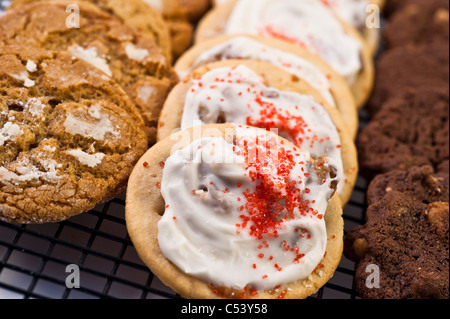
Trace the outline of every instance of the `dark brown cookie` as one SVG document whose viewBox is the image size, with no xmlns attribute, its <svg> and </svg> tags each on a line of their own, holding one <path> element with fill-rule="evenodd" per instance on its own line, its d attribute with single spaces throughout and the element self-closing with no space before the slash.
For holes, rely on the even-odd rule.
<svg viewBox="0 0 450 319">
<path fill-rule="evenodd" d="M 449 0 L 387 0 L 384 9 L 384 14 L 389 17 L 405 7 L 406 6 L 412 4 L 416 5 L 422 8 L 433 7 L 438 7 L 445 8 L 449 8 Z"/>
<path fill-rule="evenodd" d="M 407 91 L 402 97 L 392 99 L 384 104 L 381 110 L 374 116 L 370 122 L 360 133 L 357 139 L 361 172 L 366 177 L 371 178 L 378 174 L 397 169 L 407 169 L 413 166 L 430 165 L 436 168 L 443 164 L 441 170 L 445 169 L 444 162 L 449 160 L 449 88 L 441 89 L 424 89 Z"/>
<path fill-rule="evenodd" d="M 416 46 L 410 46 L 398 47 L 388 51 L 381 56 L 376 65 L 376 75 L 375 84 L 372 96 L 369 101 L 367 108 L 372 115 L 374 114 L 381 108 L 382 104 L 392 98 L 401 97 L 408 89 L 431 88 L 449 87 L 449 48 L 448 44 L 433 42 L 435 43 Z"/>
<path fill-rule="evenodd" d="M 449 38 L 449 12 L 448 8 L 429 6 L 422 6 L 413 3 L 403 7 L 402 9 L 393 14 L 388 23 L 385 30 L 384 35 L 388 48 L 390 48 L 412 44 L 428 44 L 434 41 L 441 41 L 448 44 Z"/>
<path fill-rule="evenodd" d="M 415 167 L 407 171 L 397 170 L 384 175 L 380 175 L 370 184 L 368 192 L 370 205 L 367 211 L 367 223 L 351 230 L 345 237 L 345 256 L 358 263 L 355 277 L 357 290 L 362 297 L 370 299 L 449 298 L 449 199 L 448 176 L 436 176 L 431 167 Z"/>
</svg>

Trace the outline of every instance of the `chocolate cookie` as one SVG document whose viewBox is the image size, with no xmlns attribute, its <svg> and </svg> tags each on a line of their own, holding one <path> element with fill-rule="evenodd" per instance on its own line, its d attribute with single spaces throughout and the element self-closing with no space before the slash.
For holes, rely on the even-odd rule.
<svg viewBox="0 0 450 319">
<path fill-rule="evenodd" d="M 449 158 L 449 92 L 447 87 L 440 89 L 420 89 L 407 91 L 402 97 L 392 99 L 385 103 L 371 121 L 359 134 L 357 141 L 361 169 L 361 173 L 370 178 L 378 174 L 397 169 L 407 169 L 413 166 L 422 165 L 430 165 L 436 168 Z"/>
<path fill-rule="evenodd" d="M 100 70 L 81 60 L 74 58 L 69 54 L 30 47 L 12 45 L 0 47 L 0 219 L 10 222 L 25 223 L 57 222 L 91 209 L 97 204 L 112 199 L 122 191 L 135 164 L 148 147 L 144 124 L 137 109 L 122 89 Z"/>
<path fill-rule="evenodd" d="M 446 8 L 429 5 L 424 7 L 413 3 L 405 6 L 400 10 L 393 14 L 388 23 L 385 30 L 384 35 L 387 45 L 390 48 L 412 44 L 428 44 L 437 41 L 449 42 L 449 17 L 448 2 Z"/>
<path fill-rule="evenodd" d="M 27 44 L 51 50 L 66 50 L 74 56 L 83 59 L 101 69 L 107 75 L 112 77 L 126 92 L 139 109 L 147 127 L 147 134 L 151 144 L 155 141 L 156 127 L 160 110 L 168 93 L 176 82 L 178 78 L 159 47 L 152 39 L 141 32 L 124 24 L 121 20 L 106 13 L 91 3 L 80 1 L 75 3 L 79 9 L 79 28 L 76 27 L 77 17 L 77 12 L 66 13 L 67 1 L 49 1 L 44 4 L 40 1 L 10 9 L 8 13 L 0 18 L 0 44 Z"/>
<path fill-rule="evenodd" d="M 388 0 L 385 5 L 384 12 L 384 14 L 388 16 L 389 17 L 393 14 L 402 9 L 406 6 L 412 4 L 419 6 L 420 8 L 424 8 L 432 6 L 432 7 L 436 7 L 447 8 L 448 11 L 449 5 L 449 1 L 447 0 Z"/>
<path fill-rule="evenodd" d="M 345 236 L 345 255 L 358 263 L 355 278 L 358 292 L 364 298 L 374 299 L 449 298 L 449 184 L 448 175 L 436 176 L 430 166 L 412 168 L 408 171 L 398 170 L 376 177 L 369 187 L 368 194 L 370 206 L 367 211 L 367 223 L 352 230 Z"/>
<path fill-rule="evenodd" d="M 367 108 L 372 115 L 376 113 L 381 107 L 384 102 L 396 97 L 401 97 L 408 89 L 418 89 L 448 88 L 449 84 L 449 51 L 448 44 L 434 42 L 434 43 L 416 46 L 406 46 L 394 48 L 384 53 L 376 63 L 376 78 L 373 93 L 368 103 Z"/>
</svg>

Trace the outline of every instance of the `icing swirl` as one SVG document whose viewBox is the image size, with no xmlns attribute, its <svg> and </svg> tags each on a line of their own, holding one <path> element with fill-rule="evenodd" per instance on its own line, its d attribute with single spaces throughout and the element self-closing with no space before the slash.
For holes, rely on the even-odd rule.
<svg viewBox="0 0 450 319">
<path fill-rule="evenodd" d="M 289 140 L 303 150 L 308 150 L 313 158 L 324 155 L 334 160 L 340 176 L 344 174 L 342 158 L 340 137 L 336 127 L 325 108 L 311 97 L 293 92 L 282 91 L 266 86 L 263 79 L 247 67 L 241 65 L 235 68 L 219 68 L 211 70 L 198 79 L 192 81 L 192 85 L 186 97 L 181 125 L 181 129 L 185 129 L 206 124 L 221 123 L 234 123 L 253 126 L 268 129 L 276 129 L 279 135 Z M 338 186 L 338 192 L 341 193 L 345 185 L 344 179 Z"/>
<path fill-rule="evenodd" d="M 165 212 L 158 224 L 158 241 L 164 256 L 186 273 L 217 287 L 229 287 L 235 289 L 251 288 L 257 290 L 272 289 L 276 286 L 307 278 L 318 265 L 325 254 L 327 239 L 324 215 L 333 192 L 332 186 L 334 179 L 328 174 L 319 174 L 308 152 L 302 152 L 290 145 L 282 145 L 276 136 L 260 129 L 235 126 L 235 138 L 231 141 L 216 137 L 206 137 L 198 139 L 170 156 L 165 163 L 161 185 L 161 192 L 166 204 Z M 321 164 L 329 169 L 329 163 L 325 161 Z"/>
</svg>

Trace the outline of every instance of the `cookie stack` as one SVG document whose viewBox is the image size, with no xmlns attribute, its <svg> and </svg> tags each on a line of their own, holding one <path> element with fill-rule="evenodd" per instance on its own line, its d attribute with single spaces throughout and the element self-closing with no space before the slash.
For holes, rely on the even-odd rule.
<svg viewBox="0 0 450 319">
<path fill-rule="evenodd" d="M 358 130 L 358 112 L 366 103 L 372 91 L 374 78 L 374 56 L 379 44 L 378 29 L 373 27 L 366 16 L 366 10 L 377 12 L 369 1 L 271 0 L 230 0 L 218 3 L 201 19 L 195 29 L 194 45 L 176 60 L 175 65 L 180 81 L 171 91 L 160 114 L 157 133 L 158 143 L 143 156 L 135 168 L 128 183 L 126 217 L 129 234 L 141 258 L 162 281 L 184 297 L 193 298 L 305 298 L 315 293 L 330 279 L 341 259 L 343 247 L 343 211 L 353 191 L 359 169 L 355 141 Z"/>
<path fill-rule="evenodd" d="M 57 222 L 94 208 L 96 204 L 112 199 L 124 190 L 131 171 L 138 160 L 155 140 L 159 113 L 169 92 L 179 79 L 169 61 L 171 54 L 167 28 L 160 14 L 140 0 L 132 1 L 36 1 L 16 0 L 0 18 L 0 80 L 1 84 L 0 113 L 0 218 L 9 222 L 28 223 Z"/>
<path fill-rule="evenodd" d="M 411 0 L 397 1 L 391 0 L 386 5 L 387 25 L 384 34 L 386 49 L 378 59 L 374 91 L 367 107 L 371 120 L 358 136 L 357 142 L 361 173 L 369 179 L 367 224 L 352 230 L 346 237 L 345 255 L 358 262 L 356 285 L 363 298 L 449 298 L 449 228 L 448 224 L 449 208 L 448 200 L 449 147 L 449 2 L 445 0 Z M 371 272 L 371 266 L 377 266 L 379 285 L 375 287 L 366 281 Z"/>
</svg>

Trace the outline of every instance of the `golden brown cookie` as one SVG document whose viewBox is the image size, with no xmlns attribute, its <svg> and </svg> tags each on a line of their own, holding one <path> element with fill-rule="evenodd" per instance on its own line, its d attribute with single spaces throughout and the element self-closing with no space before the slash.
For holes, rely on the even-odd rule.
<svg viewBox="0 0 450 319">
<path fill-rule="evenodd" d="M 280 225 L 279 234 L 271 216 L 250 215 L 248 222 L 242 222 L 249 214 L 250 193 L 245 199 L 237 198 L 233 190 L 252 186 L 258 180 L 271 179 L 271 174 L 262 172 L 253 180 L 241 176 L 240 167 L 245 168 L 247 158 L 243 164 L 226 164 L 220 161 L 199 161 L 200 176 L 194 172 L 188 179 L 197 177 L 214 180 L 203 185 L 184 184 L 177 189 L 184 208 L 180 209 L 175 201 L 166 202 L 168 194 L 182 177 L 172 170 L 186 152 L 205 150 L 204 156 L 208 156 L 210 147 L 221 145 L 235 145 L 234 151 L 242 148 L 251 155 L 255 141 L 251 136 L 242 143 L 242 128 L 227 124 L 200 127 L 179 132 L 158 143 L 143 156 L 136 166 L 130 178 L 127 190 L 126 215 L 127 228 L 139 255 L 156 276 L 182 296 L 188 298 L 251 298 L 255 299 L 296 298 L 305 298 L 316 292 L 331 278 L 341 258 L 343 247 L 343 228 L 342 209 L 338 197 L 334 196 L 324 205 L 325 215 L 316 215 L 324 232 L 311 234 L 305 228 L 286 233 L 281 229 L 303 219 L 297 214 L 281 217 L 276 224 Z M 290 157 L 296 148 L 286 140 L 263 130 L 257 130 L 258 137 L 267 136 L 272 146 L 279 145 L 280 160 L 297 159 L 296 155 Z M 311 175 L 307 187 L 315 185 L 314 176 L 321 175 L 327 182 L 321 185 L 330 190 L 328 182 L 331 173 L 325 162 L 309 162 L 305 167 Z M 186 229 L 176 241 L 160 240 L 173 233 L 167 233 L 167 224 Z M 218 268 L 207 264 L 218 261 L 236 260 L 231 267 L 221 272 L 219 276 L 213 272 Z M 193 269 L 186 269 L 176 256 L 172 256 L 166 249 L 167 244 L 183 254 L 185 262 L 194 264 Z M 319 238 L 323 238 L 321 249 L 311 243 L 315 248 L 303 253 L 302 240 L 313 240 L 315 244 Z M 273 190 L 274 184 L 265 183 L 264 189 L 275 197 L 283 195 Z M 321 202 L 327 201 L 332 191 L 314 193 Z M 196 220 L 195 215 L 205 217 L 202 203 L 216 208 L 207 210 L 208 219 Z M 192 250 L 187 249 L 196 238 L 201 239 L 201 247 Z M 291 194 L 302 183 L 292 183 L 285 194 Z M 245 283 L 225 286 L 220 282 L 232 282 L 233 277 Z M 202 245 L 220 244 L 222 249 L 210 250 Z M 276 264 L 282 256 L 288 256 L 286 264 Z M 225 216 L 231 220 L 224 224 L 215 222 Z M 198 214 L 191 215 L 193 205 L 199 205 Z M 265 226 L 255 226 L 254 220 L 266 221 Z M 201 273 L 212 270 L 211 280 Z M 230 184 L 230 189 L 221 190 L 222 183 Z M 271 196 L 260 201 L 271 205 Z M 306 217 L 311 223 L 311 230 L 316 217 Z M 234 184 L 235 179 L 241 179 L 243 184 Z M 263 189 L 259 189 L 255 194 L 264 195 Z M 205 148 L 196 147 L 197 143 L 204 143 Z M 235 245 L 231 244 L 230 237 L 236 239 Z M 264 266 L 268 266 L 268 274 L 264 272 Z M 274 212 L 282 208 L 273 206 Z M 321 164 L 328 168 L 318 169 Z M 190 186 L 199 188 L 191 191 Z M 190 166 L 188 158 L 184 162 Z M 217 257 L 202 258 L 209 255 Z M 246 281 L 252 281 L 244 287 Z M 186 224 L 186 218 L 191 220 Z M 257 288 L 266 286 L 271 288 Z"/>
<path fill-rule="evenodd" d="M 77 12 L 66 13 L 67 1 L 49 1 L 44 4 L 40 1 L 10 9 L 4 16 L 0 17 L 0 43 L 7 44 L 26 44 L 53 50 L 66 50 L 75 57 L 81 58 L 99 68 L 114 79 L 122 87 L 139 109 L 146 125 L 150 143 L 155 142 L 156 126 L 160 111 L 168 93 L 177 81 L 178 77 L 155 41 L 141 32 L 124 24 L 121 20 L 110 15 L 91 3 L 79 1 L 75 3 L 80 10 L 79 21 L 79 28 L 75 28 L 77 20 Z"/>
<path fill-rule="evenodd" d="M 188 18 L 188 14 L 185 8 L 182 7 L 179 0 L 144 0 L 147 4 L 151 6 L 156 10 L 161 13 L 169 29 L 171 39 L 171 43 L 173 60 L 175 60 L 183 54 L 192 43 L 193 35 L 193 27 Z"/>
<path fill-rule="evenodd" d="M 195 23 L 199 21 L 203 16 L 210 8 L 211 5 L 210 0 L 178 0 L 181 6 L 182 7 L 186 10 L 188 18 L 191 23 Z"/>
<path fill-rule="evenodd" d="M 334 53 L 328 56 L 330 45 L 324 50 L 321 42 L 316 43 L 313 38 L 308 45 L 303 41 L 292 36 L 286 32 L 283 28 L 270 23 L 266 24 L 253 17 L 246 20 L 240 19 L 234 16 L 234 23 L 243 23 L 237 27 L 236 24 L 229 26 L 230 19 L 236 11 L 234 10 L 238 4 L 238 0 L 231 0 L 222 5 L 214 7 L 200 22 L 197 31 L 195 39 L 197 43 L 226 34 L 249 33 L 256 35 L 279 38 L 293 42 L 301 46 L 305 46 L 309 51 L 313 49 L 340 74 L 347 80 L 355 99 L 358 108 L 363 108 L 370 95 L 373 87 L 374 75 L 373 55 L 370 48 L 365 41 L 359 31 L 349 24 L 334 16 L 333 23 L 339 26 L 342 30 L 339 31 L 339 39 L 345 39 L 346 43 L 339 46 L 340 50 L 350 50 L 350 43 L 354 58 L 350 59 L 350 54 L 339 54 L 341 57 L 337 59 Z M 349 61 L 354 61 L 350 64 L 355 68 L 352 72 L 348 72 Z M 247 29 L 247 22 L 252 24 L 252 30 Z M 346 65 L 345 71 L 341 64 L 344 60 Z M 359 47 L 359 54 L 356 55 L 355 47 Z M 334 39 L 334 36 L 328 36 L 327 41 Z M 285 16 L 284 11 L 283 14 L 279 13 L 279 19 Z M 330 19 L 323 19 L 320 23 L 324 23 Z M 265 12 L 266 16 L 271 16 L 270 12 Z M 245 15 L 245 13 L 238 10 L 240 15 Z M 251 13 L 260 12 L 255 9 Z M 296 29 L 292 25 L 292 31 Z M 355 63 L 360 64 L 357 68 Z M 297 29 L 302 28 L 297 25 Z M 236 32 L 239 28 L 240 32 Z"/>
<path fill-rule="evenodd" d="M 208 64 L 197 69 L 175 87 L 169 95 L 162 111 L 158 129 L 158 141 L 163 140 L 176 130 L 199 125 L 229 122 L 260 127 L 266 129 L 278 129 L 280 135 L 292 141 L 300 148 L 311 151 L 315 156 L 327 155 L 339 162 L 340 172 L 343 176 L 338 188 L 338 192 L 344 205 L 349 201 L 358 175 L 358 167 L 356 147 L 339 112 L 328 105 L 321 95 L 306 82 L 293 79 L 291 74 L 266 62 L 247 60 L 228 60 Z M 262 77 L 255 81 L 253 77 Z M 230 74 L 234 69 L 236 74 Z"/>
<path fill-rule="evenodd" d="M 48 51 L 38 48 L 13 45 L 0 47 L 0 147 L 0 219 L 8 222 L 25 223 L 58 222 L 93 208 L 98 204 L 114 198 L 123 190 L 133 166 L 147 149 L 147 141 L 144 124 L 137 109 L 126 94 L 113 80 L 98 69 L 85 62 L 62 52 Z"/>
<path fill-rule="evenodd" d="M 121 0 L 86 0 L 93 3 L 102 9 L 123 20 L 128 25 L 137 29 L 153 39 L 153 41 L 159 45 L 166 57 L 167 61 L 171 61 L 172 57 L 171 52 L 171 44 L 169 30 L 163 19 L 158 12 L 150 7 L 142 0 L 129 0 L 125 1 Z M 13 8 L 17 6 L 42 0 L 13 0 L 11 3 L 9 8 Z M 67 5 L 73 4 L 74 1 L 67 0 Z"/>
<path fill-rule="evenodd" d="M 174 66 L 181 79 L 196 68 L 207 63 L 231 59 L 244 59 L 266 61 L 286 70 L 294 76 L 306 81 L 321 94 L 330 105 L 336 107 L 341 114 L 351 135 L 355 138 L 358 131 L 358 112 L 353 96 L 345 80 L 338 74 L 325 62 L 321 58 L 305 49 L 283 40 L 249 35 L 227 35 L 207 40 L 197 44 L 184 54 Z"/>
</svg>

